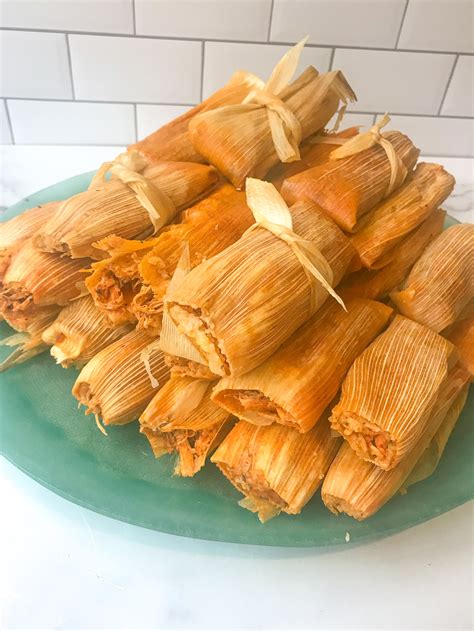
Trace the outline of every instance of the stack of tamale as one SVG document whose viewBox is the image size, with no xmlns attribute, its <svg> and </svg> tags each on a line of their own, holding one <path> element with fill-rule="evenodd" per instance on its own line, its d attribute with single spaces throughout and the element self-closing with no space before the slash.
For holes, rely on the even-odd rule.
<svg viewBox="0 0 474 631">
<path fill-rule="evenodd" d="M 0 367 L 0 372 L 47 349 L 60 366 L 80 368 L 71 394 L 93 415 L 100 430 L 137 421 L 155 457 L 174 456 L 173 474 L 191 478 L 210 461 L 244 497 L 239 504 L 265 521 L 281 513 L 298 514 L 321 487 L 321 498 L 330 511 L 366 520 L 395 495 L 434 472 L 461 413 L 474 372 L 474 225 L 456 225 L 442 232 L 446 213 L 441 207 L 454 188 L 454 179 L 441 165 L 417 162 L 420 151 L 401 131 L 383 131 L 390 119 L 387 114 L 366 131 L 353 128 L 337 131 L 347 105 L 357 97 L 340 70 L 321 74 L 311 66 L 294 79 L 304 40 L 284 54 L 266 82 L 248 72 L 238 71 L 222 89 L 99 168 L 88 189 L 66 200 L 49 202 L 0 225 L 0 316 L 17 331 L 1 343 L 16 347 Z M 339 118 L 334 130 L 324 129 L 335 113 Z"/>
</svg>

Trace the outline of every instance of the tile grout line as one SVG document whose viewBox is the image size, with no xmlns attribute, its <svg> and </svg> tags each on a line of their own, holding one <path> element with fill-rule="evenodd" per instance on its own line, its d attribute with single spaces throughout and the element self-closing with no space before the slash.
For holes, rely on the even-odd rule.
<svg viewBox="0 0 474 631">
<path fill-rule="evenodd" d="M 446 85 L 445 89 L 442 96 L 439 108 L 437 113 L 439 117 L 440 116 L 449 88 L 453 78 L 454 74 L 460 55 L 458 54 L 455 59 L 449 76 Z"/>
<path fill-rule="evenodd" d="M 7 98 L 3 99 L 6 113 L 7 120 L 9 127 L 12 143 L 12 145 L 16 145 L 15 139 L 13 131 L 13 127 L 11 119 L 10 112 L 8 107 Z"/>
<path fill-rule="evenodd" d="M 131 0 L 132 4 L 132 13 L 133 31 L 133 35 L 135 35 L 137 34 L 136 29 L 136 11 L 135 0 Z"/>
<path fill-rule="evenodd" d="M 398 50 L 398 46 L 400 39 L 404 23 L 408 8 L 409 2 L 409 0 L 406 0 L 406 2 L 402 16 L 402 17 L 397 37 L 394 48 L 396 50 Z"/>
<path fill-rule="evenodd" d="M 203 39 L 198 37 L 143 35 L 139 34 L 121 33 L 90 32 L 69 30 L 39 29 L 12 27 L 0 27 L 0 31 L 55 33 L 62 33 L 70 35 L 105 37 L 120 37 L 130 39 L 149 39 L 159 41 L 199 42 Z M 378 47 L 350 45 L 318 44 L 306 44 L 306 48 L 316 48 L 329 49 L 333 48 L 361 50 L 377 52 L 378 51 L 418 53 L 440 55 L 438 54 L 451 55 L 461 54 L 467 56 L 474 56 L 474 53 L 460 51 L 444 50 L 412 49 L 395 49 L 392 47 Z M 269 42 L 262 40 L 249 40 L 209 38 L 205 41 L 230 44 L 266 44 L 286 46 L 291 46 L 297 43 L 293 41 L 273 41 Z"/>
<path fill-rule="evenodd" d="M 271 32 L 272 23 L 274 6 L 274 0 L 271 0 L 270 10 L 269 21 L 268 29 L 267 34 L 267 42 L 270 42 Z"/>
<path fill-rule="evenodd" d="M 73 77 L 72 64 L 71 54 L 70 47 L 69 36 L 66 32 L 65 38 L 66 36 L 66 43 L 67 55 L 69 72 L 72 96 L 72 100 L 75 101 L 75 90 Z"/>
<path fill-rule="evenodd" d="M 205 58 L 205 40 L 202 40 L 201 55 L 201 67 L 200 88 L 200 100 L 202 103 L 203 97 L 204 82 Z"/>
<path fill-rule="evenodd" d="M 334 47 L 331 52 L 329 66 L 328 71 L 330 72 L 331 70 L 332 72 L 335 55 L 335 53 L 336 49 Z"/>
<path fill-rule="evenodd" d="M 138 140 L 138 107 L 136 103 L 133 104 L 134 114 L 134 124 L 135 138 L 135 142 L 138 142 L 139 138 Z"/>
</svg>

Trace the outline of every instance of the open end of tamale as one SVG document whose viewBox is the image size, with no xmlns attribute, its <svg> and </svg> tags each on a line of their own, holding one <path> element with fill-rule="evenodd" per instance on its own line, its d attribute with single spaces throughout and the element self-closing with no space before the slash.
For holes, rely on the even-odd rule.
<svg viewBox="0 0 474 631">
<path fill-rule="evenodd" d="M 218 378 L 206 365 L 181 357 L 180 357 L 166 353 L 164 355 L 166 365 L 170 368 L 171 374 L 176 377 L 182 377 L 186 376 L 193 377 L 197 379 L 204 379 L 212 381 Z"/>
<path fill-rule="evenodd" d="M 256 425 L 267 425 L 277 422 L 299 429 L 299 425 L 293 417 L 279 405 L 274 402 L 268 397 L 258 390 L 222 390 L 212 397 L 214 401 L 240 418 Z"/>
</svg>

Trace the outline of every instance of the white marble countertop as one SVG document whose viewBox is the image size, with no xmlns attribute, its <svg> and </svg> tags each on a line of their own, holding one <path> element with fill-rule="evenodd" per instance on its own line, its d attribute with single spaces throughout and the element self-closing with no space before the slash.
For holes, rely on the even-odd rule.
<svg viewBox="0 0 474 631">
<path fill-rule="evenodd" d="M 109 519 L 79 507 L 46 490 L 5 461 L 0 461 L 0 480 L 2 499 L 2 518 L 0 522 L 1 559 L 2 628 L 7 629 L 341 629 L 470 629 L 472 625 L 472 507 L 467 504 L 434 520 L 373 544 L 330 552 L 311 550 L 264 548 L 190 540 L 154 532 Z M 0 207 L 10 205 L 30 193 L 65 178 L 91 169 L 120 151 L 120 147 L 7 147 L 0 147 L 1 167 Z M 448 158 L 429 158 L 444 164 L 458 179 L 455 195 L 443 206 L 461 221 L 473 221 L 472 199 L 473 161 Z"/>
</svg>

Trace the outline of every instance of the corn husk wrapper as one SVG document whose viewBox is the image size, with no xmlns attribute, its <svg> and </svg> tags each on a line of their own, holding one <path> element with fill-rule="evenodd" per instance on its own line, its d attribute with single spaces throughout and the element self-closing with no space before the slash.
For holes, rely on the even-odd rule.
<svg viewBox="0 0 474 631">
<path fill-rule="evenodd" d="M 321 75 L 310 65 L 297 80 L 289 84 L 298 64 L 299 56 L 304 45 L 304 39 L 284 55 L 275 68 L 268 82 L 251 92 L 243 103 L 220 108 L 196 116 L 189 125 L 189 134 L 195 149 L 222 172 L 237 188 L 242 188 L 247 177 L 262 178 L 278 161 L 291 162 L 300 159 L 299 146 L 302 140 L 322 129 L 338 109 L 340 102 L 356 101 L 356 97 L 340 70 Z"/>
<path fill-rule="evenodd" d="M 202 379 L 210 381 L 215 381 L 218 377 L 205 365 L 199 362 L 191 360 L 171 354 L 165 353 L 165 363 L 169 368 L 172 376 L 177 377 L 192 377 L 195 379 Z"/>
<path fill-rule="evenodd" d="M 85 296 L 72 302 L 62 310 L 54 322 L 43 332 L 42 338 L 46 345 L 51 346 L 50 353 L 55 359 L 57 363 L 66 368 L 72 365 L 79 367 L 85 364 L 99 352 L 118 339 L 130 332 L 131 327 L 126 325 L 119 327 L 113 327 L 95 306 L 91 297 Z"/>
<path fill-rule="evenodd" d="M 0 282 L 4 276 L 12 257 L 26 241 L 30 238 L 39 230 L 55 211 L 60 202 L 50 202 L 43 205 L 27 210 L 7 221 L 0 223 Z"/>
<path fill-rule="evenodd" d="M 75 383 L 72 392 L 76 399 L 87 408 L 86 414 L 92 413 L 103 420 L 104 425 L 116 425 L 128 423 L 139 417 L 159 387 L 163 386 L 169 378 L 169 371 L 164 362 L 163 354 L 158 348 L 156 342 L 150 342 L 150 337 L 140 331 L 132 331 L 102 350 L 84 366 Z"/>
<path fill-rule="evenodd" d="M 366 519 L 375 513 L 400 490 L 439 430 L 444 420 L 450 425 L 458 417 L 466 400 L 468 384 L 468 374 L 461 369 L 455 367 L 441 386 L 434 407 L 427 413 L 428 421 L 409 455 L 394 468 L 388 471 L 383 470 L 371 463 L 360 459 L 346 442 L 342 445 L 325 478 L 321 491 L 323 502 L 334 514 L 343 512 L 359 520 Z"/>
<path fill-rule="evenodd" d="M 236 71 L 226 85 L 199 104 L 135 144 L 129 147 L 129 151 L 138 151 L 149 163 L 168 161 L 194 162 L 200 163 L 205 161 L 203 157 L 197 153 L 192 144 L 188 134 L 189 123 L 197 114 L 223 106 L 241 103 L 252 89 L 261 85 L 261 80 L 251 73 L 244 71 Z"/>
<path fill-rule="evenodd" d="M 438 209 L 431 213 L 429 217 L 417 228 L 411 233 L 395 248 L 389 263 L 380 269 L 371 270 L 364 269 L 347 276 L 338 287 L 338 291 L 343 299 L 348 299 L 352 297 L 361 297 L 375 300 L 385 298 L 390 292 L 401 284 L 407 276 L 412 266 L 421 255 L 430 242 L 442 232 L 446 214 L 444 210 Z"/>
<path fill-rule="evenodd" d="M 274 353 L 281 344 L 322 305 L 342 277 L 354 254 L 349 241 L 331 220 L 313 204 L 304 201 L 292 207 L 290 212 L 274 188 L 268 183 L 255 187 L 253 182 L 251 207 L 258 221 L 241 239 L 218 255 L 194 268 L 172 292 L 168 292 L 165 307 L 181 333 L 187 336 L 199 352 L 203 360 L 214 374 L 238 376 L 253 369 Z M 270 230 L 281 225 L 285 236 L 300 238 L 311 261 L 311 272 L 293 245 Z"/>
<path fill-rule="evenodd" d="M 340 439 L 332 436 L 326 416 L 313 429 L 303 435 L 291 428 L 280 425 L 256 426 L 244 421 L 239 421 L 210 458 L 229 480 L 245 497 L 239 504 L 243 507 L 257 513 L 260 521 L 264 522 L 277 515 L 282 511 L 289 514 L 298 514 L 311 498 L 319 486 L 341 443 Z"/>
<path fill-rule="evenodd" d="M 301 199 L 309 199 L 316 203 L 344 230 L 351 232 L 357 229 L 358 223 L 364 215 L 382 201 L 387 194 L 393 171 L 385 149 L 377 143 L 364 150 L 344 158 L 330 161 L 288 178 L 284 181 L 281 192 L 286 201 L 292 204 Z M 381 134 L 391 145 L 400 161 L 409 173 L 414 167 L 420 151 L 413 145 L 410 139 L 396 130 Z"/>
<path fill-rule="evenodd" d="M 364 267 L 375 269 L 385 266 L 397 255 L 397 245 L 410 233 L 429 217 L 451 193 L 454 187 L 455 179 L 439 165 L 426 163 L 419 163 L 411 177 L 407 178 L 405 184 L 367 215 L 367 225 L 352 237 L 351 242 L 357 251 L 360 261 Z"/>
<path fill-rule="evenodd" d="M 391 297 L 398 309 L 406 316 L 439 332 L 454 323 L 459 317 L 462 311 L 474 298 L 474 224 L 461 224 L 449 228 L 427 247 L 423 254 L 413 267 L 401 290 L 392 292 Z"/>
<path fill-rule="evenodd" d="M 0 310 L 5 318 L 14 317 L 14 313 L 28 310 L 34 307 L 41 307 L 53 305 L 65 305 L 72 300 L 85 293 L 84 279 L 85 275 L 84 270 L 91 262 L 86 259 L 72 260 L 59 255 L 37 251 L 29 239 L 12 258 L 0 288 Z"/>
<path fill-rule="evenodd" d="M 64 253 L 74 258 L 87 256 L 97 260 L 103 257 L 102 251 L 93 244 L 112 234 L 127 239 L 143 239 L 154 234 L 166 224 L 171 222 L 179 211 L 187 207 L 207 192 L 216 184 L 218 176 L 214 168 L 199 164 L 179 162 L 163 162 L 143 169 L 145 162 L 137 157 L 125 154 L 115 163 L 107 164 L 98 174 L 98 181 L 88 190 L 72 197 L 61 204 L 53 217 L 35 237 L 35 246 L 43 251 Z M 109 166 L 113 177 L 106 182 L 100 180 Z"/>
<path fill-rule="evenodd" d="M 390 308 L 380 303 L 362 299 L 354 299 L 346 303 L 347 313 L 334 302 L 325 304 L 320 311 L 294 333 L 276 353 L 255 369 L 237 378 L 225 377 L 219 382 L 214 390 L 212 400 L 242 419 L 260 425 L 267 425 L 275 422 L 292 427 L 301 432 L 309 431 L 317 422 L 337 392 L 345 374 L 354 360 L 385 326 L 392 312 Z"/>
<path fill-rule="evenodd" d="M 454 346 L 449 342 L 426 327 L 397 315 L 387 330 L 381 335 L 355 360 L 342 385 L 341 398 L 332 411 L 330 420 L 332 429 L 341 434 L 360 458 L 371 462 L 385 470 L 392 469 L 407 456 L 423 432 L 440 388 L 457 357 Z"/>
<path fill-rule="evenodd" d="M 253 222 L 253 217 L 246 204 L 245 195 L 226 183 L 207 197 L 182 213 L 177 223 L 163 229 L 157 238 L 144 242 L 120 240 L 116 238 L 106 239 L 100 245 L 113 254 L 107 259 L 93 264 L 93 273 L 85 282 L 96 304 L 115 323 L 125 321 L 137 321 L 140 328 L 154 334 L 160 330 L 163 306 L 163 297 L 178 261 L 184 241 L 188 243 L 190 252 L 190 266 L 194 267 L 206 259 L 220 252 L 236 241 Z"/>
<path fill-rule="evenodd" d="M 56 318 L 59 307 L 48 307 L 29 309 L 27 313 L 22 313 L 20 317 L 16 317 L 16 313 L 12 318 L 6 318 L 8 323 L 19 332 L 0 340 L 0 346 L 7 346 L 13 348 L 12 352 L 0 363 L 0 372 L 3 372 L 12 367 L 22 363 L 45 351 L 47 346 L 42 339 L 42 335 L 44 331 L 51 323 Z"/>
<path fill-rule="evenodd" d="M 456 346 L 459 356 L 459 363 L 471 376 L 471 381 L 474 381 L 474 314 L 472 311 L 474 308 L 474 303 L 471 303 L 466 310 L 466 317 L 462 317 L 446 331 L 443 332 L 443 336 L 447 337 L 448 340 Z"/>
</svg>

